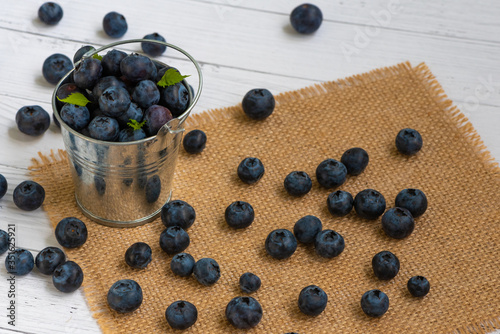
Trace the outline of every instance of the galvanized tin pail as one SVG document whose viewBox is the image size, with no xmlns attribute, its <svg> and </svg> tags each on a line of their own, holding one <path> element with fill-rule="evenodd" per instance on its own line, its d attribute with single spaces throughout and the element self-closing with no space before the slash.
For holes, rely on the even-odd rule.
<svg viewBox="0 0 500 334">
<path fill-rule="evenodd" d="M 84 215 L 101 224 L 116 227 L 131 227 L 140 225 L 155 219 L 163 206 L 171 199 L 174 171 L 184 131 L 183 124 L 200 97 L 203 83 L 201 68 L 195 59 L 185 51 L 174 45 L 165 42 L 139 39 L 134 39 L 109 44 L 94 51 L 86 53 L 83 57 L 90 57 L 97 53 L 125 44 L 146 42 L 162 44 L 183 54 L 197 70 L 198 84 L 194 97 L 185 79 L 183 83 L 189 91 L 189 106 L 183 114 L 165 124 L 155 136 L 132 142 L 110 142 L 97 140 L 83 135 L 69 127 L 60 117 L 56 103 L 56 93 L 58 89 L 73 72 L 68 73 L 58 84 L 52 96 L 52 105 L 55 117 L 61 125 L 61 132 L 70 163 L 70 167 L 75 189 L 76 201 Z"/>
</svg>

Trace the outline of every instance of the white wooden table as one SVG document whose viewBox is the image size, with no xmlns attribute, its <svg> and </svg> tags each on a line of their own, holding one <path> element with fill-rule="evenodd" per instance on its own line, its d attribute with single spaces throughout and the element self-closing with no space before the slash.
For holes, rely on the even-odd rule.
<svg viewBox="0 0 500 334">
<path fill-rule="evenodd" d="M 315 34 L 308 36 L 296 34 L 289 24 L 289 12 L 303 1 L 229 0 L 165 0 L 146 3 L 134 0 L 82 1 L 58 0 L 64 11 L 64 17 L 57 26 L 46 26 L 37 19 L 37 9 L 44 1 L 15 1 L 1 0 L 0 26 L 0 171 L 8 180 L 9 190 L 0 203 L 0 228 L 6 230 L 9 224 L 15 224 L 16 246 L 29 249 L 34 255 L 44 247 L 58 245 L 44 211 L 23 212 L 13 204 L 12 195 L 15 186 L 28 178 L 27 167 L 39 151 L 47 153 L 52 149 L 63 148 L 60 132 L 53 123 L 44 135 L 34 139 L 19 132 L 15 123 L 15 112 L 24 105 L 38 104 L 51 113 L 50 100 L 53 87 L 45 81 L 41 73 L 42 64 L 46 57 L 57 52 L 72 56 L 79 47 L 86 44 L 100 46 L 113 42 L 102 32 L 102 17 L 110 11 L 118 11 L 126 17 L 129 28 L 123 39 L 140 38 L 149 33 L 158 32 L 170 42 L 187 50 L 201 63 L 205 79 L 203 93 L 195 112 L 237 104 L 248 90 L 262 86 L 275 94 L 320 82 L 332 80 L 409 60 L 414 66 L 425 60 L 449 96 L 470 119 L 498 162 L 500 153 L 500 2 L 493 0 L 319 0 L 314 2 L 323 10 L 324 22 Z M 7 315 L 9 284 L 4 266 L 5 254 L 0 257 L 0 333 L 97 333 L 99 329 L 88 308 L 81 290 L 71 294 L 60 294 L 52 285 L 51 278 L 34 271 L 28 275 L 17 279 L 15 289 L 16 312 L 15 327 L 9 325 Z"/>
</svg>

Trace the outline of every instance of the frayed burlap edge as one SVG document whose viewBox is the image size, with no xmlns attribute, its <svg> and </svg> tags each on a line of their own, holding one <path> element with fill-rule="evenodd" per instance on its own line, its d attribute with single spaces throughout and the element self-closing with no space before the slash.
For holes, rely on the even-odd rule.
<svg viewBox="0 0 500 334">
<path fill-rule="evenodd" d="M 362 74 L 355 75 L 348 78 L 317 84 L 297 90 L 278 94 L 275 98 L 277 105 L 288 103 L 308 97 L 318 96 L 333 91 L 348 89 L 352 86 L 365 85 L 380 80 L 403 74 L 408 74 L 416 76 L 428 93 L 430 98 L 434 100 L 440 112 L 449 117 L 449 122 L 455 125 L 460 134 L 465 137 L 471 148 L 488 171 L 500 180 L 500 167 L 481 139 L 476 130 L 468 119 L 448 97 L 435 77 L 424 62 L 413 68 L 409 62 L 406 62 L 392 66 L 378 69 Z M 232 117 L 236 114 L 242 112 L 240 103 L 235 106 L 208 110 L 198 114 L 190 115 L 185 124 L 187 128 L 199 127 L 206 123 Z M 68 162 L 68 157 L 64 150 L 60 149 L 55 153 L 52 149 L 49 155 L 38 153 L 39 157 L 31 160 L 32 165 L 28 167 L 30 174 L 34 178 L 52 165 L 61 161 Z M 491 319 L 487 319 L 455 329 L 451 334 L 469 334 L 490 333 L 500 328 L 500 316 Z M 83 288 L 88 306 L 103 332 L 107 332 L 111 330 L 104 322 L 100 321 L 101 315 L 97 307 L 91 307 L 92 303 L 97 304 L 90 285 L 83 282 Z"/>
</svg>

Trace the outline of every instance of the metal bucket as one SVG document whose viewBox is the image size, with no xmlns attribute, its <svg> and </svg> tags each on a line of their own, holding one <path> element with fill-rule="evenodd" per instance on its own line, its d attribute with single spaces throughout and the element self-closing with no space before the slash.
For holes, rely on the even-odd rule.
<svg viewBox="0 0 500 334">
<path fill-rule="evenodd" d="M 165 42 L 140 39 L 135 39 L 113 43 L 88 53 L 83 57 L 90 57 L 95 54 L 122 44 L 147 42 L 161 44 L 182 53 L 195 66 L 198 76 L 198 86 L 194 97 L 186 81 L 182 81 L 189 92 L 189 106 L 183 114 L 164 125 L 155 136 L 132 142 L 110 142 L 97 140 L 83 135 L 67 126 L 59 115 L 56 103 L 56 93 L 58 89 L 72 73 L 72 70 L 59 82 L 52 95 L 52 104 L 54 115 L 61 125 L 61 132 L 70 163 L 70 167 L 75 189 L 76 202 L 84 215 L 101 224 L 116 227 L 134 227 L 154 220 L 171 197 L 174 171 L 184 131 L 183 124 L 198 100 L 202 91 L 203 80 L 200 66 L 193 57 L 179 47 Z"/>
</svg>

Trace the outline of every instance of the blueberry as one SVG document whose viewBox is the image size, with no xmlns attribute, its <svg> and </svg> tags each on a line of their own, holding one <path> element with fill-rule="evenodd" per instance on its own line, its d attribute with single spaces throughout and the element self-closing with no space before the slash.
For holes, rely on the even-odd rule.
<svg viewBox="0 0 500 334">
<path fill-rule="evenodd" d="M 28 274 L 33 269 L 34 265 L 34 260 L 33 256 L 29 250 L 19 248 L 12 251 L 14 252 L 9 252 L 5 260 L 5 264 L 7 272 L 11 274 L 22 276 Z"/>
<path fill-rule="evenodd" d="M 0 176 L 0 200 L 6 193 L 8 188 L 8 184 L 6 179 L 1 173 Z"/>
<path fill-rule="evenodd" d="M 129 107 L 124 113 L 117 117 L 116 118 L 119 124 L 122 128 L 128 127 L 127 123 L 131 122 L 130 121 L 130 120 L 134 120 L 138 122 L 139 123 L 143 120 L 144 114 L 141 108 L 139 108 L 136 104 L 132 102 Z M 143 131 L 145 130 L 141 128 Z"/>
<path fill-rule="evenodd" d="M 27 211 L 32 211 L 38 209 L 42 204 L 45 198 L 45 192 L 43 187 L 39 184 L 33 181 L 23 181 L 14 189 L 13 196 L 13 200 L 16 206 L 22 210 Z"/>
<path fill-rule="evenodd" d="M 325 258 L 332 258 L 337 256 L 341 254 L 345 247 L 345 243 L 343 237 L 338 233 L 332 230 L 328 229 L 320 232 L 316 235 L 315 242 L 315 250 L 318 255 Z"/>
<path fill-rule="evenodd" d="M 311 285 L 302 289 L 299 295 L 298 301 L 298 305 L 301 312 L 307 315 L 312 316 L 317 316 L 323 312 L 327 305 L 328 297 L 324 290 L 319 287 L 315 285 Z"/>
<path fill-rule="evenodd" d="M 100 60 L 93 58 L 83 58 L 80 62 L 75 68 L 73 75 L 74 83 L 79 87 L 83 89 L 92 89 L 102 76 L 102 68 Z"/>
<path fill-rule="evenodd" d="M 160 238 L 160 246 L 167 254 L 172 255 L 179 253 L 183 251 L 188 247 L 190 243 L 190 239 L 188 233 L 179 226 L 170 226 L 161 233 Z"/>
<path fill-rule="evenodd" d="M 17 111 L 15 119 L 18 129 L 22 132 L 28 135 L 34 136 L 38 136 L 42 134 L 49 128 L 50 122 L 50 117 L 48 113 L 41 107 L 37 105 L 33 105 L 29 106 L 24 106 Z"/>
<path fill-rule="evenodd" d="M 161 99 L 161 104 L 168 108 L 171 112 L 174 117 L 180 116 L 188 108 L 189 102 L 189 93 L 187 89 L 182 82 L 180 82 L 173 85 L 168 86 L 162 89 L 160 93 Z"/>
<path fill-rule="evenodd" d="M 174 255 L 170 263 L 170 267 L 173 273 L 182 277 L 186 277 L 190 276 L 193 272 L 195 261 L 191 255 L 187 253 L 179 253 Z"/>
<path fill-rule="evenodd" d="M 56 227 L 55 231 L 55 235 L 57 240 L 61 246 L 68 248 L 74 248 L 82 246 L 86 242 L 88 235 L 87 227 L 84 222 L 77 218 L 73 217 L 66 217 L 61 220 Z"/>
<path fill-rule="evenodd" d="M 67 83 L 60 86 L 59 87 L 56 93 L 56 97 L 62 100 L 74 93 L 79 93 L 87 96 L 87 94 L 85 90 L 81 89 L 73 83 Z M 58 110 L 60 110 L 65 103 L 56 99 L 56 105 Z"/>
<path fill-rule="evenodd" d="M 306 3 L 296 7 L 290 14 L 290 21 L 292 26 L 298 33 L 305 34 L 309 34 L 313 33 L 318 30 L 323 20 L 323 16 L 321 10 L 315 5 Z"/>
<path fill-rule="evenodd" d="M 207 138 L 206 134 L 202 131 L 197 129 L 195 129 L 186 134 L 183 139 L 183 146 L 185 151 L 191 154 L 195 154 L 200 153 L 205 149 Z"/>
<path fill-rule="evenodd" d="M 46 2 L 39 7 L 38 12 L 38 16 L 40 20 L 44 23 L 48 25 L 55 25 L 62 19 L 63 15 L 63 11 L 60 5 L 56 3 L 52 2 Z"/>
<path fill-rule="evenodd" d="M 60 116 L 65 123 L 71 128 L 77 131 L 79 131 L 86 127 L 90 121 L 90 113 L 87 107 L 66 103 L 62 108 L 60 112 Z"/>
<path fill-rule="evenodd" d="M 168 109 L 162 106 L 158 105 L 153 105 L 147 109 L 144 116 L 144 120 L 146 120 L 145 129 L 146 133 L 150 136 L 155 136 L 158 132 L 161 127 L 165 124 L 172 119 L 172 115 Z"/>
<path fill-rule="evenodd" d="M 131 245 L 127 250 L 125 254 L 125 261 L 130 267 L 138 269 L 142 269 L 146 268 L 151 261 L 152 257 L 152 252 L 151 247 L 147 244 L 143 242 L 138 242 Z"/>
<path fill-rule="evenodd" d="M 0 230 L 0 255 L 4 253 L 8 250 L 9 246 L 10 240 L 9 236 L 7 232 L 3 230 Z M 1 173 L 0 175 L 1 177 Z"/>
<path fill-rule="evenodd" d="M 142 303 L 143 299 L 143 295 L 142 290 L 140 286 L 136 281 L 128 279 L 123 279 L 115 282 L 110 288 L 107 295 L 107 301 L 110 308 L 120 313 L 126 313 L 134 311 L 139 308 Z"/>
<path fill-rule="evenodd" d="M 196 218 L 196 214 L 194 209 L 191 205 L 184 201 L 180 200 L 171 201 L 163 206 L 161 212 L 161 217 L 163 224 L 167 227 L 178 226 L 185 230 L 192 226 Z"/>
<path fill-rule="evenodd" d="M 103 70 L 103 76 L 114 76 L 118 77 L 122 75 L 120 68 L 120 63 L 127 55 L 125 52 L 114 49 L 107 52 L 102 58 L 101 63 Z"/>
<path fill-rule="evenodd" d="M 322 231 L 322 223 L 320 219 L 312 215 L 308 215 L 301 218 L 295 223 L 293 232 L 295 236 L 298 241 L 306 244 L 310 244 L 314 242 L 317 234 Z"/>
<path fill-rule="evenodd" d="M 63 251 L 56 247 L 46 247 L 39 252 L 35 258 L 35 262 L 36 266 L 41 273 L 47 275 L 52 275 L 55 269 L 66 261 L 66 257 Z"/>
<path fill-rule="evenodd" d="M 273 96 L 269 90 L 265 89 L 253 89 L 247 92 L 242 101 L 242 107 L 245 114 L 250 118 L 256 120 L 263 120 L 271 115 L 275 107 L 275 100 Z"/>
<path fill-rule="evenodd" d="M 226 308 L 225 313 L 227 320 L 235 327 L 239 329 L 249 329 L 254 327 L 258 325 L 262 318 L 263 311 L 261 306 L 259 302 L 255 299 L 251 297 L 234 297 L 228 304 Z"/>
<path fill-rule="evenodd" d="M 414 218 L 421 216 L 426 211 L 428 204 L 426 195 L 422 191 L 418 189 L 409 188 L 403 190 L 396 196 L 395 205 L 398 207 L 404 208 L 408 210 Z"/>
<path fill-rule="evenodd" d="M 67 73 L 73 69 L 73 65 L 70 59 L 66 56 L 62 54 L 56 53 L 48 57 L 44 62 L 42 68 L 42 73 L 47 82 L 53 84 L 57 84 Z"/>
<path fill-rule="evenodd" d="M 150 56 L 155 57 L 159 56 L 165 52 L 167 47 L 164 45 L 155 43 L 147 42 L 141 42 L 141 47 L 144 53 L 145 53 Z M 143 37 L 143 39 L 155 40 L 159 41 L 166 42 L 165 38 L 159 34 L 155 32 L 156 33 L 149 34 Z"/>
<path fill-rule="evenodd" d="M 130 127 L 123 129 L 119 131 L 118 138 L 118 142 L 127 142 L 140 140 L 146 138 L 146 133 L 141 129 L 134 129 Z"/>
<path fill-rule="evenodd" d="M 346 181 L 347 171 L 346 167 L 340 162 L 336 160 L 332 159 L 327 159 L 319 164 L 316 170 L 316 177 L 320 185 L 326 188 L 335 188 L 341 185 Z"/>
<path fill-rule="evenodd" d="M 103 19 L 103 29 L 105 33 L 109 36 L 113 38 L 119 38 L 123 36 L 127 32 L 128 26 L 125 17 L 121 14 L 113 11 L 106 14 Z"/>
<path fill-rule="evenodd" d="M 120 63 L 120 68 L 122 75 L 132 83 L 136 83 L 142 80 L 153 80 L 156 78 L 157 72 L 156 68 L 154 64 L 151 59 L 145 56 L 135 53 L 129 55 L 123 59 Z"/>
<path fill-rule="evenodd" d="M 160 99 L 160 93 L 156 85 L 153 81 L 149 80 L 141 80 L 135 87 L 132 94 L 132 98 L 134 102 L 136 102 L 139 107 L 144 108 L 149 108 L 150 106 L 158 103 Z"/>
<path fill-rule="evenodd" d="M 87 52 L 96 50 L 93 46 L 89 45 L 84 45 L 86 46 L 83 46 L 77 50 L 73 57 L 73 63 L 77 63 L 78 61 L 82 59 L 82 58 Z"/>
<path fill-rule="evenodd" d="M 196 262 L 193 269 L 193 273 L 197 281 L 203 285 L 208 286 L 215 284 L 219 279 L 221 275 L 220 271 L 220 267 L 218 263 L 214 259 L 208 258 L 202 258 Z"/>
<path fill-rule="evenodd" d="M 400 263 L 398 258 L 392 253 L 388 251 L 383 251 L 378 253 L 373 257 L 372 262 L 372 266 L 374 273 L 376 277 L 382 280 L 387 280 L 391 279 L 395 277 L 399 271 L 400 267 Z"/>
<path fill-rule="evenodd" d="M 248 157 L 243 159 L 238 166 L 237 170 L 237 174 L 241 181 L 248 184 L 253 184 L 259 181 L 263 176 L 265 172 L 264 166 L 260 159 L 252 157 Z"/>
<path fill-rule="evenodd" d="M 198 315 L 197 308 L 193 304 L 186 301 L 179 300 L 181 301 L 176 301 L 167 307 L 165 314 L 166 319 L 170 326 L 174 329 L 184 330 L 190 327 L 196 323 Z"/>
<path fill-rule="evenodd" d="M 57 290 L 66 293 L 70 293 L 76 291 L 81 285 L 83 281 L 84 277 L 83 271 L 80 266 L 76 263 L 72 261 L 67 261 L 57 267 L 54 271 L 52 277 L 53 284 Z"/>
<path fill-rule="evenodd" d="M 417 297 L 422 297 L 428 294 L 428 293 L 430 289 L 430 284 L 428 280 L 424 277 L 422 276 L 415 276 L 410 278 L 407 284 L 407 287 L 412 296 Z"/>
<path fill-rule="evenodd" d="M 406 209 L 398 207 L 390 209 L 386 211 L 382 217 L 382 227 L 385 233 L 390 237 L 398 239 L 402 239 L 408 236 L 413 232 L 415 224 L 412 216 L 410 212 Z"/>
<path fill-rule="evenodd" d="M 247 272 L 240 276 L 239 283 L 240 288 L 243 292 L 247 293 L 251 293 L 257 291 L 261 286 L 261 282 L 260 278 L 256 275 L 252 273 L 248 272 Z"/>
<path fill-rule="evenodd" d="M 361 299 L 361 308 L 365 314 L 371 317 L 380 317 L 388 311 L 389 305 L 389 299 L 387 295 L 383 292 L 379 290 L 375 289 L 374 290 L 370 290 L 364 293 Z"/>
<path fill-rule="evenodd" d="M 153 203 L 157 201 L 161 193 L 161 181 L 158 175 L 154 175 L 148 179 L 145 187 L 146 201 L 149 203 Z"/>
<path fill-rule="evenodd" d="M 353 204 L 354 208 L 357 214 L 362 218 L 373 220 L 378 218 L 384 212 L 386 207 L 386 203 L 385 199 L 382 194 L 375 190 L 371 189 L 366 189 L 356 194 Z"/>
<path fill-rule="evenodd" d="M 413 155 L 417 153 L 421 150 L 423 143 L 422 138 L 419 132 L 413 129 L 407 128 L 402 130 L 398 133 L 395 141 L 398 151 L 406 155 Z"/>
<path fill-rule="evenodd" d="M 119 87 L 124 89 L 125 91 L 127 88 L 125 82 L 121 81 L 121 80 L 114 76 L 103 76 L 105 77 L 101 77 L 92 90 L 93 96 L 97 98 L 97 103 L 99 103 L 99 99 L 104 91 L 109 88 L 112 87 Z"/>
<path fill-rule="evenodd" d="M 290 195 L 295 196 L 302 196 L 306 194 L 311 190 L 312 186 L 312 180 L 306 172 L 300 171 L 294 171 L 287 175 L 284 181 L 284 185 L 285 189 Z"/>
<path fill-rule="evenodd" d="M 327 199 L 327 206 L 330 213 L 334 216 L 342 217 L 350 213 L 353 207 L 353 203 L 354 201 L 352 196 L 349 192 L 341 190 L 337 190 L 329 195 Z"/>
<path fill-rule="evenodd" d="M 361 148 L 356 147 L 346 150 L 341 158 L 341 161 L 345 166 L 349 175 L 355 176 L 360 174 L 364 171 L 367 166 L 369 162 L 369 158 L 368 154 L 365 150 Z"/>
<path fill-rule="evenodd" d="M 277 229 L 269 233 L 265 241 L 265 249 L 269 255 L 276 259 L 284 259 L 288 258 L 293 255 L 297 247 L 297 241 L 293 233 L 288 230 L 284 229 Z"/>
<path fill-rule="evenodd" d="M 228 206 L 225 211 L 225 220 L 228 225 L 233 228 L 238 229 L 245 228 L 251 225 L 253 221 L 255 216 L 253 208 L 249 203 L 242 201 L 235 201 Z"/>
<path fill-rule="evenodd" d="M 88 128 L 90 137 L 100 140 L 107 141 L 114 141 L 117 139 L 119 131 L 119 125 L 116 119 L 109 117 L 101 116 L 97 116 L 89 123 Z"/>
<path fill-rule="evenodd" d="M 105 116 L 114 117 L 119 117 L 125 113 L 129 109 L 131 102 L 130 96 L 126 89 L 119 87 L 113 86 L 104 90 L 99 98 L 99 107 L 102 112 Z"/>
</svg>

